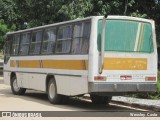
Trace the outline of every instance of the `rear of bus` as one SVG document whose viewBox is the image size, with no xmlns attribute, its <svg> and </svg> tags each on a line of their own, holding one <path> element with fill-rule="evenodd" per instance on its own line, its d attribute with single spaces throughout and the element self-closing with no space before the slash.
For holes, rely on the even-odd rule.
<svg viewBox="0 0 160 120">
<path fill-rule="evenodd" d="M 102 44 L 102 17 L 97 19 L 97 49 L 93 51 L 94 55 L 93 59 L 98 58 L 92 62 L 93 64 L 91 69 L 93 69 L 93 75 L 89 78 L 93 78 L 89 82 L 89 91 L 91 95 L 93 95 L 91 99 L 95 99 L 95 96 L 120 95 L 126 93 L 150 92 L 156 91 L 157 73 L 157 52 L 155 32 L 155 28 L 154 21 L 150 20 L 132 17 L 118 16 L 107 16 L 104 26 L 105 31 L 104 38 L 104 44 Z M 101 59 L 103 59 L 103 63 L 100 63 Z M 102 67 L 102 70 L 99 69 Z M 104 53 L 104 55 L 101 54 Z"/>
</svg>

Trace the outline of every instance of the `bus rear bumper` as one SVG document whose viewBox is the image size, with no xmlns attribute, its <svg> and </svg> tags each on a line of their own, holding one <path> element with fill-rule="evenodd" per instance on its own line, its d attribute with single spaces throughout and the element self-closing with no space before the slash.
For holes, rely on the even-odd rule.
<svg viewBox="0 0 160 120">
<path fill-rule="evenodd" d="M 157 84 L 155 83 L 103 83 L 89 82 L 88 86 L 89 92 L 90 93 L 97 92 L 95 93 L 100 92 L 155 92 L 157 87 Z"/>
</svg>

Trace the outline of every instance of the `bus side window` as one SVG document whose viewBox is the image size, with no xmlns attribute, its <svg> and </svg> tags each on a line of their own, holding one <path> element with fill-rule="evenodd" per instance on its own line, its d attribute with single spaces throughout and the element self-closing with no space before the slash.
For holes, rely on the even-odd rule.
<svg viewBox="0 0 160 120">
<path fill-rule="evenodd" d="M 42 30 L 38 30 L 40 31 L 34 31 L 32 35 L 32 40 L 30 48 L 30 54 L 40 54 L 40 50 L 42 38 Z"/>
<path fill-rule="evenodd" d="M 17 35 L 14 35 L 12 43 L 11 51 L 11 55 L 18 55 L 19 44 L 20 40 L 20 34 L 15 34 Z"/>
<path fill-rule="evenodd" d="M 73 54 L 77 54 L 81 53 L 82 49 L 82 34 L 83 36 L 82 29 L 82 23 L 79 23 L 74 25 L 73 36 L 72 48 L 72 52 Z"/>
<path fill-rule="evenodd" d="M 84 54 L 87 54 L 89 50 L 89 45 L 90 35 L 91 27 L 91 23 L 90 22 L 86 22 L 84 23 L 83 32 L 83 39 L 82 48 L 82 52 L 80 53 Z"/>
<path fill-rule="evenodd" d="M 58 31 L 57 38 L 56 54 L 57 53 L 69 53 L 70 51 L 71 46 L 72 32 L 72 26 L 70 25 L 66 26 L 61 26 Z"/>
<path fill-rule="evenodd" d="M 20 45 L 20 49 L 19 54 L 22 55 L 27 55 L 29 50 L 30 38 L 30 33 L 23 33 L 21 39 Z"/>
<path fill-rule="evenodd" d="M 74 25 L 73 39 L 72 48 L 72 53 L 75 54 L 87 54 L 88 52 L 89 45 L 90 31 L 90 22 L 83 22 L 85 23 L 81 23 Z"/>
<path fill-rule="evenodd" d="M 46 29 L 44 32 L 44 34 L 42 46 L 42 54 L 49 54 L 53 53 L 55 49 L 56 35 L 56 29 L 54 28 L 50 29 Z"/>
</svg>

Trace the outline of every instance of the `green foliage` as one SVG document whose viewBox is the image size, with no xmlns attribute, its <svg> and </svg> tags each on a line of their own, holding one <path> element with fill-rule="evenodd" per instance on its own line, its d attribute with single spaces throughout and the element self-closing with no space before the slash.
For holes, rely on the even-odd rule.
<svg viewBox="0 0 160 120">
<path fill-rule="evenodd" d="M 22 15 L 18 14 L 18 10 L 16 9 L 18 9 L 14 1 L 15 0 L 11 1 L 13 0 L 0 0 L 0 19 L 4 20 L 5 24 L 7 24 L 7 26 L 12 27 L 13 24 L 17 23 L 18 18 L 22 17 L 20 16 Z"/>
<path fill-rule="evenodd" d="M 90 0 L 76 0 L 74 1 L 68 2 L 67 4 L 63 5 L 59 11 L 57 12 L 61 15 L 66 17 L 64 18 L 68 20 L 73 19 L 75 19 L 81 17 L 79 18 L 85 17 L 90 15 L 86 13 L 90 13 L 93 8 L 93 5 L 92 5 Z"/>
<path fill-rule="evenodd" d="M 6 33 L 10 30 L 7 28 L 7 24 L 6 26 L 2 20 L 0 20 L 0 50 L 2 50 L 3 49 L 4 41 L 6 38 Z"/>
<path fill-rule="evenodd" d="M 136 17 L 146 18 L 147 16 L 147 14 L 141 14 L 138 10 L 136 11 L 132 13 L 131 12 L 131 16 Z"/>
</svg>

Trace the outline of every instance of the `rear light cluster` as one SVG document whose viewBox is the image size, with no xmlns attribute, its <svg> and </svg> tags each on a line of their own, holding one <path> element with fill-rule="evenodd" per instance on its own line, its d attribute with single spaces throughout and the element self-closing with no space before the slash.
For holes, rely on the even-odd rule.
<svg viewBox="0 0 160 120">
<path fill-rule="evenodd" d="M 145 81 L 156 81 L 156 77 L 145 77 Z"/>
<path fill-rule="evenodd" d="M 96 81 L 106 81 L 107 78 L 104 76 L 95 76 L 94 79 Z"/>
<path fill-rule="evenodd" d="M 97 81 L 106 81 L 107 79 L 107 77 L 105 76 L 94 76 L 94 80 Z M 132 80 L 132 76 L 127 75 L 123 75 L 119 77 L 121 78 L 119 79 L 124 80 Z M 155 76 L 153 77 L 145 77 L 145 81 L 156 81 L 157 78 Z"/>
<path fill-rule="evenodd" d="M 126 76 L 120 76 L 120 79 L 123 80 L 132 80 L 132 76 L 128 76 L 124 75 Z"/>
</svg>

